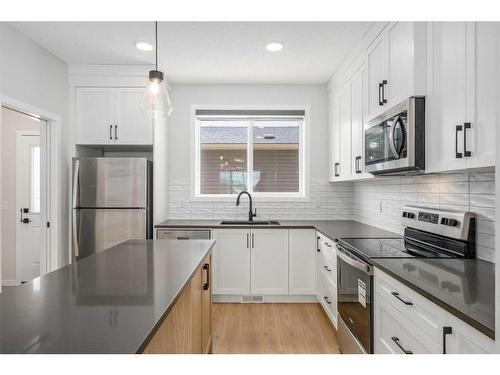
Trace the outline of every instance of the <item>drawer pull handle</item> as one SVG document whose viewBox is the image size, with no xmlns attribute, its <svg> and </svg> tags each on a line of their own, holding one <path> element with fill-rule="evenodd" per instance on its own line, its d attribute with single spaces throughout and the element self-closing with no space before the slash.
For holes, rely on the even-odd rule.
<svg viewBox="0 0 500 375">
<path fill-rule="evenodd" d="M 333 271 L 329 268 L 327 267 L 329 266 L 324 265 L 325 270 L 329 272 Z"/>
<path fill-rule="evenodd" d="M 404 349 L 404 348 L 400 343 L 400 341 L 398 337 L 391 337 L 391 338 L 402 351 L 406 354 L 413 354 L 413 352 L 409 350 Z"/>
<path fill-rule="evenodd" d="M 413 303 L 408 301 L 403 300 L 399 295 L 399 293 L 395 292 L 391 292 L 392 295 L 400 301 L 406 305 L 410 306 L 414 304 Z"/>
<path fill-rule="evenodd" d="M 323 297 L 327 304 L 331 304 L 331 300 L 330 302 L 327 296 L 325 296 Z"/>
<path fill-rule="evenodd" d="M 443 327 L 443 354 L 447 354 L 446 343 L 446 337 L 448 334 L 452 334 L 452 327 L 448 326 L 444 326 L 446 327 Z"/>
</svg>

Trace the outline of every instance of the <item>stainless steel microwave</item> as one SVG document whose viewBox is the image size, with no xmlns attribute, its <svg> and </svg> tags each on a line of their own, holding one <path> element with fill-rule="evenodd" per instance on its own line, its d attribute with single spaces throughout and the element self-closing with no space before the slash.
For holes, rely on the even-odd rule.
<svg viewBox="0 0 500 375">
<path fill-rule="evenodd" d="M 425 169 L 425 97 L 410 97 L 372 120 L 365 125 L 364 132 L 365 158 L 365 171 L 378 175 L 387 174 L 404 174 L 423 173 Z"/>
</svg>

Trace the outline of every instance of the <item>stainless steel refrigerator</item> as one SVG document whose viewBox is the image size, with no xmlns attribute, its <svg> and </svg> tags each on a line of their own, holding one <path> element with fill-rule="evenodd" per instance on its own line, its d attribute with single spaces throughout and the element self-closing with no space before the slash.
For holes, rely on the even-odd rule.
<svg viewBox="0 0 500 375">
<path fill-rule="evenodd" d="M 145 239 L 152 238 L 152 162 L 144 158 L 81 157 L 73 159 L 72 220 L 72 244 L 73 260 L 79 260 L 130 239 Z"/>
</svg>

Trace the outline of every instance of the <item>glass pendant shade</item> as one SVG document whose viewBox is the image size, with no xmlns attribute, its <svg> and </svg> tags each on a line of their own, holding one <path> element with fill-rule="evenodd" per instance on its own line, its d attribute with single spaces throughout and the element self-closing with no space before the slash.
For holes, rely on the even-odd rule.
<svg viewBox="0 0 500 375">
<path fill-rule="evenodd" d="M 163 72 L 156 70 L 151 70 L 149 74 L 142 100 L 140 106 L 141 110 L 146 113 L 154 115 L 165 115 L 169 116 L 172 112 L 173 108 L 171 102 L 165 83 Z"/>
</svg>

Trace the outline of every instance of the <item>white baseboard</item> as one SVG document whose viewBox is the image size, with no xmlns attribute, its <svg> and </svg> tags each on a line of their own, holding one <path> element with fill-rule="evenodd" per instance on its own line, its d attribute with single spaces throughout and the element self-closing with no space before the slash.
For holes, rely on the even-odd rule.
<svg viewBox="0 0 500 375">
<path fill-rule="evenodd" d="M 14 279 L 5 279 L 1 281 L 2 286 L 17 286 L 20 284 Z"/>
<path fill-rule="evenodd" d="M 318 303 L 317 295 L 264 295 L 261 303 Z M 218 295 L 214 294 L 212 298 L 214 303 L 242 303 L 242 297 L 245 295 Z M 252 302 L 255 303 L 260 303 L 258 302 Z"/>
</svg>

